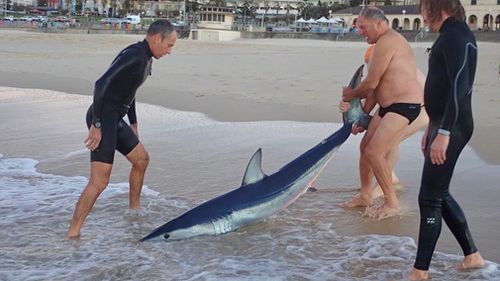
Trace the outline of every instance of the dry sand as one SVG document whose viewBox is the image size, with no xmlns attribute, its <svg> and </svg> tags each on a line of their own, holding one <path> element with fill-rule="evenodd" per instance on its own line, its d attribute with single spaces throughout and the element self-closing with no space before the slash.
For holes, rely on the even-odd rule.
<svg viewBox="0 0 500 281">
<path fill-rule="evenodd" d="M 359 42 L 340 42 L 297 40 L 268 40 L 264 39 L 214 43 L 178 40 L 171 56 L 153 63 L 153 74 L 139 90 L 137 97 L 139 102 L 159 105 L 174 109 L 201 112 L 219 121 L 288 120 L 314 122 L 341 121 L 337 106 L 341 89 L 360 63 L 366 44 Z M 128 44 L 141 40 L 142 36 L 124 35 L 91 35 L 31 33 L 18 31 L 0 30 L 0 87 L 49 89 L 73 94 L 92 95 L 94 82 L 108 66 L 118 51 Z M 490 172 L 500 165 L 499 133 L 500 125 L 500 78 L 498 73 L 500 60 L 499 43 L 479 43 L 479 61 L 473 103 L 476 129 L 470 145 L 481 159 L 490 164 L 486 176 L 480 172 L 482 162 L 470 163 L 471 176 L 476 177 L 479 185 L 488 184 L 481 194 L 466 188 L 460 191 L 461 198 L 478 198 L 467 202 L 467 213 L 479 246 L 490 260 L 500 262 L 499 249 L 496 241 L 497 233 L 500 229 L 497 200 L 500 193 L 499 173 Z M 2 107 L 0 126 L 0 152 L 7 157 L 29 157 L 39 159 L 49 157 L 42 148 L 60 146 L 60 151 L 73 151 L 76 144 L 81 143 L 85 132 L 81 126 L 73 129 L 73 122 L 81 116 L 82 123 L 85 107 L 75 111 L 49 97 L 33 101 L 28 94 L 24 100 Z M 415 237 L 418 216 L 414 214 L 398 223 L 384 222 L 366 222 L 346 227 L 341 231 L 346 234 L 390 233 Z M 78 163 L 41 165 L 41 170 L 69 175 L 88 175 L 86 157 L 80 157 Z M 412 43 L 419 67 L 426 73 L 426 49 L 431 43 Z M 438 247 L 447 251 L 459 248 L 446 230 Z M 1 88 L 0 103 L 27 94 L 11 89 Z M 126 177 L 127 166 L 120 159 L 113 175 Z M 415 187 L 407 196 L 414 205 L 417 191 Z M 417 186 L 419 175 L 412 175 L 413 187 Z M 357 181 L 357 173 L 353 172 L 353 182 Z M 405 163 L 399 163 L 404 174 Z M 358 161 L 355 154 L 351 162 Z M 405 152 L 402 148 L 402 160 Z M 61 135 L 61 128 L 66 132 Z"/>
</svg>

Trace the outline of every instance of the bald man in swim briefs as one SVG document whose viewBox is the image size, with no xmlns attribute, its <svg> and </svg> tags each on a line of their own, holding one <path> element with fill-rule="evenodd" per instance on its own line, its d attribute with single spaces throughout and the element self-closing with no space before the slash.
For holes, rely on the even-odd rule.
<svg viewBox="0 0 500 281">
<path fill-rule="evenodd" d="M 350 208 L 366 206 L 367 207 L 373 205 L 373 199 L 383 195 L 383 193 L 376 181 L 372 186 L 373 178 L 373 173 L 371 168 L 366 160 L 364 153 L 366 146 L 366 140 L 364 137 L 360 145 L 361 154 L 359 163 L 361 188 L 360 189 L 360 193 L 357 194 L 350 200 L 340 205 L 345 208 Z M 401 142 L 418 131 L 424 128 L 428 125 L 429 119 L 423 106 L 422 109 L 418 117 L 405 129 L 401 138 Z M 391 169 L 394 168 L 398 156 L 399 144 L 400 142 L 396 142 L 387 155 L 387 160 L 390 165 Z M 376 96 L 372 93 L 369 93 L 363 103 L 363 107 L 364 111 L 370 113 L 377 104 Z M 421 93 L 423 96 L 423 89 L 425 81 L 425 75 L 417 68 L 417 78 Z M 369 69 L 369 64 L 375 45 L 370 45 L 364 55 L 364 61 Z M 392 181 L 394 188 L 399 183 L 399 179 L 393 169 L 392 170 Z M 339 107 L 342 112 L 349 110 L 349 103 L 341 101 Z M 354 125 L 353 130 L 353 134 L 356 134 L 365 130 Z M 374 114 L 378 116 L 378 109 Z"/>
<path fill-rule="evenodd" d="M 377 43 L 375 47 L 366 78 L 354 89 L 343 87 L 343 100 L 349 101 L 356 97 L 364 98 L 373 92 L 380 107 L 378 114 L 373 117 L 364 136 L 366 143 L 363 155 L 366 155 L 366 163 L 372 170 L 374 175 L 384 194 L 384 204 L 374 212 L 374 216 L 380 219 L 390 217 L 400 213 L 400 206 L 399 201 L 392 187 L 392 179 L 391 166 L 386 157 L 395 144 L 400 142 L 406 128 L 420 115 L 421 105 L 423 98 L 417 78 L 417 69 L 412 49 L 403 37 L 389 27 L 387 19 L 382 11 L 375 7 L 367 7 L 360 12 L 357 23 L 359 33 L 366 38 L 368 43 L 372 44 Z"/>
</svg>

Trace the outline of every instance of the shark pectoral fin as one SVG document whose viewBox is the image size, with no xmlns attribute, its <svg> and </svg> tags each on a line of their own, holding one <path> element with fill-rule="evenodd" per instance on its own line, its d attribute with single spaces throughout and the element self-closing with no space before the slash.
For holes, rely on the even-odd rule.
<svg viewBox="0 0 500 281">
<path fill-rule="evenodd" d="M 263 173 L 261 165 L 262 159 L 262 151 L 260 147 L 254 154 L 250 160 L 247 166 L 245 174 L 242 182 L 242 186 L 243 186 L 257 182 L 263 179 L 266 175 Z"/>
</svg>

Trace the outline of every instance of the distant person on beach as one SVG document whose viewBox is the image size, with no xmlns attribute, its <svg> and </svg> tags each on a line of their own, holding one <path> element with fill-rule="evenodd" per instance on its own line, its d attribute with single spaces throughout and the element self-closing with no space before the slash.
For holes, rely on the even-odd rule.
<svg viewBox="0 0 500 281">
<path fill-rule="evenodd" d="M 138 209 L 140 205 L 140 195 L 146 170 L 149 162 L 149 155 L 139 140 L 138 129 L 135 106 L 136 91 L 151 73 L 152 58 L 158 59 L 170 53 L 176 41 L 177 35 L 171 23 L 166 20 L 158 20 L 151 24 L 143 41 L 130 45 L 120 52 L 108 69 L 95 83 L 93 102 L 87 112 L 86 119 L 89 130 L 88 136 L 84 141 L 86 146 L 91 152 L 90 178 L 77 203 L 68 233 L 68 237 L 78 237 L 82 226 L 99 195 L 108 185 L 113 165 L 115 150 L 123 154 L 132 165 L 129 181 L 130 186 L 129 205 L 131 209 Z M 122 118 L 127 114 L 130 124 L 129 126 Z"/>
<path fill-rule="evenodd" d="M 380 219 L 390 217 L 400 213 L 400 204 L 395 192 L 392 188 L 392 180 L 391 165 L 386 157 L 391 149 L 400 142 L 406 128 L 420 115 L 422 99 L 422 95 L 417 79 L 417 69 L 412 49 L 404 38 L 398 33 L 390 28 L 387 18 L 381 10 L 375 7 L 368 7 L 361 10 L 357 22 L 359 35 L 365 36 L 369 44 L 376 44 L 373 53 L 366 78 L 354 89 L 343 87 L 343 101 L 349 101 L 356 97 L 365 98 L 373 92 L 380 107 L 377 115 L 373 117 L 364 136 L 366 144 L 363 153 L 366 157 L 366 165 L 372 169 L 374 175 L 384 194 L 384 204 L 374 211 L 373 216 Z"/>
<path fill-rule="evenodd" d="M 424 91 L 424 99 L 430 122 L 422 141 L 422 149 L 425 159 L 422 175 L 419 197 L 420 215 L 420 228 L 416 258 L 414 265 L 408 276 L 410 280 L 425 280 L 429 278 L 428 272 L 432 256 L 441 231 L 443 218 L 461 247 L 464 255 L 464 261 L 458 265 L 458 270 L 464 270 L 484 267 L 485 263 L 474 243 L 463 211 L 449 192 L 449 187 L 455 165 L 461 152 L 472 136 L 473 130 L 473 122 L 471 100 L 478 55 L 477 45 L 473 34 L 465 21 L 465 11 L 459 0 L 420 0 L 420 10 L 426 24 L 432 30 L 440 33 L 429 54 L 429 68 Z"/>
<path fill-rule="evenodd" d="M 342 207 L 346 208 L 363 207 L 361 206 L 370 207 L 373 203 L 373 199 L 383 195 L 383 193 L 376 181 L 372 186 L 373 178 L 373 173 L 365 154 L 366 142 L 365 136 L 363 138 L 360 145 L 360 154 L 359 167 L 361 187 L 360 188 L 360 193 L 357 194 L 350 200 L 341 204 Z M 423 107 L 418 117 L 405 129 L 401 138 L 401 142 L 412 135 L 419 130 L 427 126 L 428 122 L 428 117 Z M 391 148 L 386 157 L 389 164 L 392 170 L 392 182 L 394 188 L 399 184 L 399 179 L 393 169 L 397 160 L 399 147 L 400 142 L 395 142 L 393 147 Z M 369 114 L 377 104 L 376 96 L 372 92 L 367 95 L 366 99 L 363 100 L 363 110 Z M 419 86 L 419 91 L 423 97 L 423 91 L 425 80 L 425 76 L 417 67 L 417 78 Z M 368 69 L 369 68 L 369 64 L 375 45 L 370 45 L 364 55 L 364 61 Z M 346 112 L 350 107 L 348 102 L 341 101 L 339 107 L 342 112 Z M 364 128 L 354 125 L 352 130 L 353 134 L 356 134 L 364 131 Z M 378 111 L 374 114 L 377 115 Z"/>
</svg>

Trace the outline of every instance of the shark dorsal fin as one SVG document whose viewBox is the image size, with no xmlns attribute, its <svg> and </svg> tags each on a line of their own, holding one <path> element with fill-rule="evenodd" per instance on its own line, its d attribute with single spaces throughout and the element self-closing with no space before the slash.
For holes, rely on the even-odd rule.
<svg viewBox="0 0 500 281">
<path fill-rule="evenodd" d="M 266 175 L 263 173 L 261 165 L 262 159 L 262 151 L 260 147 L 254 154 L 250 160 L 246 169 L 246 171 L 242 182 L 242 186 L 243 186 L 254 183 L 258 181 L 263 179 Z"/>
</svg>

